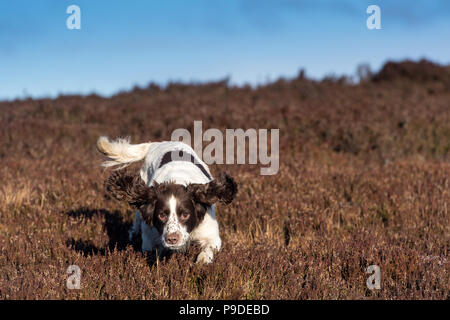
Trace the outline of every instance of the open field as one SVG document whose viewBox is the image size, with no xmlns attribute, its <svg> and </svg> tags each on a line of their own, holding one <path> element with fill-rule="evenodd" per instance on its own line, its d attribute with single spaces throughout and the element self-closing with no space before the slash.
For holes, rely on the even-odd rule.
<svg viewBox="0 0 450 320">
<path fill-rule="evenodd" d="M 357 299 L 450 299 L 450 68 L 424 62 L 387 64 L 380 72 L 358 84 L 350 84 L 343 77 L 312 81 L 301 75 L 291 80 L 280 80 L 258 88 L 229 86 L 226 81 L 199 85 L 173 84 L 164 89 L 154 85 L 118 94 L 109 99 L 96 96 L 62 96 L 57 99 L 25 100 L 0 103 L 0 297 L 10 299 Z M 238 198 L 229 206 L 217 206 L 223 244 L 212 265 L 202 266 L 193 264 L 195 250 L 186 255 L 179 254 L 153 264 L 139 251 L 139 244 L 127 243 L 127 231 L 133 219 L 132 208 L 105 196 L 103 184 L 111 172 L 100 167 L 102 158 L 95 148 L 97 136 L 132 136 L 132 143 L 167 140 L 175 128 L 192 129 L 194 120 L 203 120 L 203 130 L 210 128 L 280 128 L 280 171 L 274 176 L 259 176 L 260 165 L 214 165 L 212 171 L 226 170 L 234 176 L 239 186 Z M 366 268 L 373 263 L 381 267 L 381 289 L 372 291 L 366 287 Z M 81 290 L 68 290 L 66 268 L 74 263 L 82 269 Z"/>
</svg>

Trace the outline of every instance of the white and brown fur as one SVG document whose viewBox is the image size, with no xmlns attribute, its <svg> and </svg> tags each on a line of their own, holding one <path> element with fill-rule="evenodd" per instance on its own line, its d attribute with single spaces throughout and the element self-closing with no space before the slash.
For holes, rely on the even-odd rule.
<svg viewBox="0 0 450 320">
<path fill-rule="evenodd" d="M 124 138 L 112 141 L 105 137 L 100 137 L 97 142 L 97 149 L 109 159 L 103 165 L 107 167 L 120 165 L 122 168 L 136 161 L 145 160 L 139 174 L 130 174 L 124 170 L 114 171 L 106 183 L 106 190 L 116 199 L 125 201 L 136 208 L 134 225 L 130 231 L 130 239 L 140 234 L 142 238 L 142 251 L 151 251 L 155 249 L 161 254 L 168 250 L 184 250 L 192 242 L 199 243 L 201 250 L 196 262 L 209 263 L 213 261 L 213 252 L 221 249 L 221 241 L 215 211 L 215 202 L 221 202 L 227 204 L 231 203 L 237 191 L 237 187 L 232 177 L 224 173 L 213 179 L 207 165 L 197 156 L 192 148 L 184 143 L 171 141 L 147 143 L 134 145 Z M 189 160 L 183 160 L 172 156 L 170 160 L 166 160 L 168 153 L 187 155 Z"/>
</svg>

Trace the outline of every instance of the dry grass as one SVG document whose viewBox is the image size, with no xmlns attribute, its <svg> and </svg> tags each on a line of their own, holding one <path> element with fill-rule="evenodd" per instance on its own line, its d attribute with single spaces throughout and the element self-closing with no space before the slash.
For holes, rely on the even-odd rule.
<svg viewBox="0 0 450 320">
<path fill-rule="evenodd" d="M 300 77 L 290 80 L 282 80 L 256 89 L 231 87 L 224 82 L 195 85 L 173 84 L 164 89 L 154 85 L 105 99 L 97 96 L 64 96 L 57 99 L 28 100 L 0 103 L 0 160 L 0 297 L 8 299 L 292 299 L 449 299 L 450 193 L 450 83 L 448 69 L 424 61 L 420 63 L 389 64 L 371 81 L 352 86 L 343 79 L 329 79 L 317 82 Z M 202 120 L 204 128 L 280 128 L 280 172 L 274 176 L 259 176 L 259 165 L 214 166 L 212 171 L 227 170 L 236 177 L 240 188 L 236 201 L 229 207 L 219 207 L 218 215 L 224 247 L 211 266 L 198 266 L 193 263 L 194 249 L 187 255 L 176 255 L 153 264 L 139 252 L 139 245 L 127 243 L 127 231 L 132 221 L 132 209 L 104 196 L 103 181 L 110 174 L 100 169 L 101 158 L 94 146 L 98 135 L 131 136 L 133 142 L 167 140 L 175 128 L 192 128 L 194 120 Z M 381 291 L 367 290 L 365 269 L 372 264 L 380 265 L 382 275 Z M 82 290 L 66 289 L 66 268 L 73 263 L 81 267 L 82 272 Z"/>
</svg>

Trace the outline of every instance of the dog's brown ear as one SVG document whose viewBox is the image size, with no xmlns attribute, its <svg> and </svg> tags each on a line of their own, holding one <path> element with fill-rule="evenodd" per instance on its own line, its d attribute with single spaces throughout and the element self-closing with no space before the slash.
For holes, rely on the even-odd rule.
<svg viewBox="0 0 450 320">
<path fill-rule="evenodd" d="M 221 202 L 225 204 L 231 203 L 235 196 L 237 192 L 237 185 L 234 180 L 231 176 L 225 173 L 220 173 L 218 177 L 210 182 L 206 184 L 191 184 L 187 186 L 187 190 L 192 194 L 195 201 L 201 203 L 211 205 L 217 202 Z"/>
<path fill-rule="evenodd" d="M 147 187 L 143 181 L 138 174 L 133 175 L 128 173 L 124 170 L 120 170 L 112 173 L 108 180 L 107 180 L 105 184 L 107 192 L 112 196 L 118 200 L 127 202 L 131 205 L 137 208 L 141 206 L 152 202 L 156 198 L 155 192 L 153 187 Z"/>
</svg>

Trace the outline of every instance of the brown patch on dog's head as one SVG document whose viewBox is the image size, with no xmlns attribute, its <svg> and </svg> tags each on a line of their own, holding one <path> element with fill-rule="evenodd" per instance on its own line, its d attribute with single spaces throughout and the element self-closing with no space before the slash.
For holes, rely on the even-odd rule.
<svg viewBox="0 0 450 320">
<path fill-rule="evenodd" d="M 176 200 L 175 212 L 177 215 L 177 219 L 180 223 L 182 225 L 186 226 L 187 232 L 191 232 L 202 220 L 206 212 L 206 208 L 203 212 L 197 208 L 192 200 L 192 197 L 189 195 L 185 186 L 169 182 L 158 184 L 156 188 L 155 186 L 157 199 L 154 208 L 147 206 L 144 208 L 146 212 L 142 214 L 145 220 L 152 219 L 152 223 L 158 230 L 163 235 L 163 230 L 169 219 L 170 213 L 170 200 L 172 196 Z M 167 219 L 160 217 L 161 213 L 165 215 Z M 153 213 L 151 216 L 150 212 L 153 208 Z"/>
</svg>

